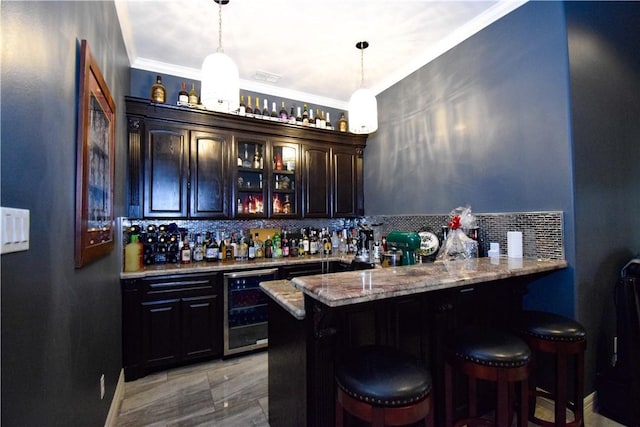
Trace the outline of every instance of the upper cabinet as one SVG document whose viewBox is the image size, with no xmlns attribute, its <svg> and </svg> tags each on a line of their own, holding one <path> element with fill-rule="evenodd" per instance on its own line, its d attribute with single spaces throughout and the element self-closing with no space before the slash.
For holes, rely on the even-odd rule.
<svg viewBox="0 0 640 427">
<path fill-rule="evenodd" d="M 176 106 L 155 104 L 145 99 L 126 98 L 128 122 L 129 160 L 128 175 L 128 216 L 132 218 L 311 218 L 350 217 L 364 215 L 362 188 L 362 163 L 366 136 L 312 128 Z"/>
</svg>

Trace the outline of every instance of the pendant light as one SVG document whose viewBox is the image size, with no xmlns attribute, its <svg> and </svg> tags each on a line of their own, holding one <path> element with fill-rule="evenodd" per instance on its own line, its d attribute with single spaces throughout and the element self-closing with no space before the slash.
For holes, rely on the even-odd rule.
<svg viewBox="0 0 640 427">
<path fill-rule="evenodd" d="M 239 107 L 239 74 L 238 69 L 234 62 L 224 52 L 222 46 L 222 5 L 227 4 L 230 0 L 214 0 L 219 5 L 219 34 L 218 47 L 216 52 L 207 56 L 204 60 L 202 65 L 201 86 L 201 103 L 209 110 L 224 112 L 229 112 L 236 111 Z"/>
<path fill-rule="evenodd" d="M 364 51 L 370 44 L 366 41 L 361 41 L 356 44 L 356 48 L 360 49 L 361 53 L 361 87 L 351 96 L 348 109 L 349 113 L 349 131 L 358 134 L 368 134 L 376 131 L 378 127 L 377 110 L 377 101 L 372 91 L 364 87 L 364 70 L 363 61 Z"/>
</svg>

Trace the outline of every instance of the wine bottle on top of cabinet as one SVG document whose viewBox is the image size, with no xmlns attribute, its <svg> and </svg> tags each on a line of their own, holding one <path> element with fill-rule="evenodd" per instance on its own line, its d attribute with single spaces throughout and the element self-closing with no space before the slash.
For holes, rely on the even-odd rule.
<svg viewBox="0 0 640 427">
<path fill-rule="evenodd" d="M 198 103 L 198 95 L 195 89 L 195 83 L 191 83 L 191 88 L 188 94 L 188 103 L 192 105 L 197 105 Z"/>
<path fill-rule="evenodd" d="M 330 117 L 330 113 L 328 110 L 326 113 L 326 119 L 325 128 L 329 130 L 333 130 L 333 126 L 331 123 Z"/>
<path fill-rule="evenodd" d="M 296 117 L 294 112 L 294 108 L 293 105 L 290 109 L 290 111 L 288 119 L 288 123 L 291 124 L 295 124 L 296 122 Z"/>
<path fill-rule="evenodd" d="M 285 122 L 288 120 L 289 116 L 286 110 L 284 101 L 282 101 L 281 106 L 281 108 L 278 115 L 280 120 L 284 122 Z"/>
<path fill-rule="evenodd" d="M 309 114 L 308 125 L 311 127 L 316 127 L 316 120 L 314 116 L 314 112 L 312 108 L 310 111 L 309 109 Z"/>
<path fill-rule="evenodd" d="M 305 125 L 309 125 L 309 115 L 308 108 L 306 104 L 305 103 L 303 107 L 302 120 L 302 124 Z"/>
<path fill-rule="evenodd" d="M 241 94 L 240 99 L 238 114 L 241 116 L 245 116 L 246 114 L 246 105 L 244 101 L 244 96 L 242 95 Z"/>
<path fill-rule="evenodd" d="M 254 117 L 259 118 L 261 118 L 262 115 L 260 107 L 260 102 L 259 97 L 256 97 L 255 100 L 255 107 L 253 113 Z"/>
<path fill-rule="evenodd" d="M 252 116 L 254 112 L 252 106 L 251 100 L 251 96 L 248 96 L 248 98 L 245 110 L 245 114 L 249 116 Z"/>
<path fill-rule="evenodd" d="M 186 82 L 182 82 L 181 85 L 181 89 L 178 94 L 178 103 L 183 104 L 187 104 L 189 99 L 189 96 L 187 90 Z"/>
<path fill-rule="evenodd" d="M 271 120 L 278 120 L 279 116 L 277 111 L 276 108 L 276 102 L 272 102 L 272 107 L 270 117 L 271 115 Z"/>
<path fill-rule="evenodd" d="M 265 99 L 263 101 L 263 108 L 262 113 L 263 119 L 267 119 L 267 121 L 270 117 L 270 113 L 268 107 L 268 101 L 269 100 Z"/>
<path fill-rule="evenodd" d="M 162 79 L 160 75 L 157 75 L 156 79 L 156 83 L 152 85 L 151 90 L 151 101 L 155 103 L 166 103 L 166 90 L 162 83 Z"/>
</svg>

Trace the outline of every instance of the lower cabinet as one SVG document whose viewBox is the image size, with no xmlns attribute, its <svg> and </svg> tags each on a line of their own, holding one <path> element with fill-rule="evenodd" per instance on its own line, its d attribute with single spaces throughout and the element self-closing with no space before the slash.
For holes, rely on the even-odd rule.
<svg viewBox="0 0 640 427">
<path fill-rule="evenodd" d="M 122 280 L 123 310 L 123 356 L 125 380 L 130 381 L 143 376 L 150 372 L 195 361 L 218 357 L 222 355 L 222 295 L 218 275 L 176 275 L 148 278 Z"/>
</svg>

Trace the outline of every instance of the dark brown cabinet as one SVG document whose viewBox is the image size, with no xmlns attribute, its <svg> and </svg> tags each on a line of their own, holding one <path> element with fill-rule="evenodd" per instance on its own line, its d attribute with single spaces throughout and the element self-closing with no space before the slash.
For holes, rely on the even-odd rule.
<svg viewBox="0 0 640 427">
<path fill-rule="evenodd" d="M 304 153 L 304 170 L 303 174 L 304 190 L 304 216 L 308 218 L 324 218 L 331 217 L 331 154 L 330 147 L 310 146 L 305 148 Z"/>
<path fill-rule="evenodd" d="M 198 360 L 222 356 L 222 298 L 221 285 L 217 275 L 203 275 L 181 274 L 157 277 L 134 279 L 122 280 L 123 309 L 123 350 L 125 379 L 129 381 L 145 375 L 149 372 Z"/>
<path fill-rule="evenodd" d="M 366 136 L 274 122 L 183 107 L 153 104 L 145 99 L 127 97 L 129 153 L 128 184 L 128 217 L 133 218 L 314 218 L 351 217 L 363 215 L 362 156 L 366 143 Z M 254 164 L 256 157 L 260 163 Z"/>
</svg>

